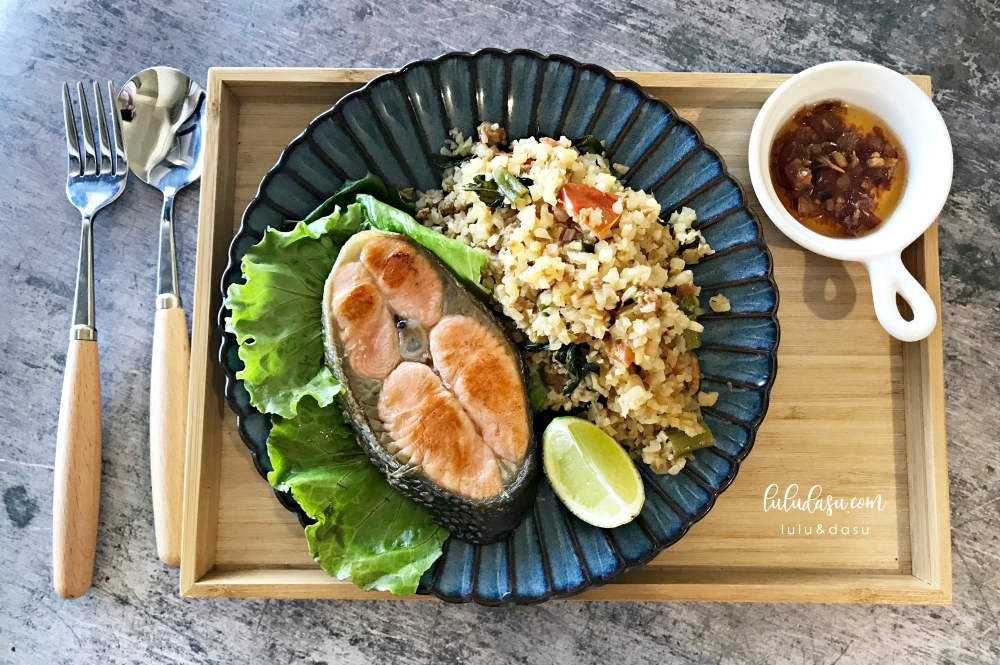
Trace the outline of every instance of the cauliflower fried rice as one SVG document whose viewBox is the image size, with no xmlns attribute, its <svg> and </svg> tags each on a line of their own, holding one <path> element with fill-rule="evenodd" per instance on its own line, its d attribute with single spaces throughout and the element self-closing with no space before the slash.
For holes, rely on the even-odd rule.
<svg viewBox="0 0 1000 665">
<path fill-rule="evenodd" d="M 676 459 L 666 431 L 674 427 L 693 437 L 705 432 L 699 407 L 714 404 L 716 393 L 700 393 L 698 360 L 688 347 L 704 328 L 696 321 L 698 289 L 689 266 L 713 251 L 699 232 L 692 228 L 696 212 L 685 207 L 662 222 L 660 206 L 652 195 L 625 187 L 617 178 L 628 169 L 573 147 L 569 139 L 520 139 L 505 147 L 503 131 L 496 125 L 483 124 L 477 141 L 454 130 L 442 153 L 466 159 L 445 171 L 441 189 L 421 193 L 416 201 L 420 222 L 489 254 L 488 272 L 483 283 L 492 292 L 496 308 L 508 318 L 530 370 L 538 375 L 546 389 L 545 408 L 577 413 L 602 429 L 659 473 L 678 473 L 686 459 Z M 602 239 L 590 229 L 600 227 L 602 210 L 586 208 L 571 216 L 559 194 L 567 182 L 588 185 L 616 198 L 612 214 L 619 217 Z M 499 165 L 522 180 L 528 191 L 507 207 L 490 207 L 466 186 L 491 180 Z M 572 344 L 592 368 L 567 395 L 574 378 L 555 352 Z"/>
</svg>

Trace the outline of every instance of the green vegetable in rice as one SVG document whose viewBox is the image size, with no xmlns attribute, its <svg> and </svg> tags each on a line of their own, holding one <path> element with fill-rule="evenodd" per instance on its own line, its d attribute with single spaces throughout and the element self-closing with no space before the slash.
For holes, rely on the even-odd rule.
<svg viewBox="0 0 1000 665">
<path fill-rule="evenodd" d="M 543 409 L 546 401 L 548 390 L 541 382 L 531 385 L 529 394 L 530 400 L 530 404 L 532 411 L 537 412 Z"/>
<path fill-rule="evenodd" d="M 527 367 L 529 404 L 531 409 L 536 414 L 544 409 L 547 399 L 548 389 L 541 378 L 538 369 Z"/>
<path fill-rule="evenodd" d="M 691 329 L 687 329 L 682 332 L 682 337 L 685 343 L 685 350 L 690 351 L 701 347 L 700 333 Z"/>
<path fill-rule="evenodd" d="M 689 295 L 679 299 L 678 306 L 690 319 L 695 320 L 695 316 L 700 306 L 700 299 L 695 295 Z"/>
<path fill-rule="evenodd" d="M 582 381 L 585 376 L 590 373 L 600 373 L 600 367 L 596 364 L 586 360 L 588 344 L 572 344 L 561 346 L 553 355 L 554 360 L 564 367 L 569 379 L 562 391 L 564 395 L 570 395 Z M 520 344 L 521 349 L 526 352 L 533 353 L 549 351 L 550 347 L 548 343 L 529 343 Z M 541 399 L 544 400 L 547 393 L 541 393 Z M 543 400 L 539 407 L 536 411 L 544 405 Z M 534 392 L 531 399 L 534 405 Z"/>
<path fill-rule="evenodd" d="M 696 436 L 691 436 L 680 430 L 675 428 L 671 428 L 665 431 L 673 449 L 675 459 L 685 456 L 696 450 L 713 446 L 715 441 L 711 431 L 700 417 L 698 423 L 703 427 L 703 432 Z"/>
<path fill-rule="evenodd" d="M 503 166 L 497 166 L 493 172 L 493 178 L 500 192 L 502 192 L 505 198 L 512 204 L 522 197 L 528 195 L 528 187 Z"/>
<path fill-rule="evenodd" d="M 596 154 L 606 156 L 605 146 L 602 142 L 592 135 L 584 135 L 571 141 L 571 145 L 581 153 Z"/>
<path fill-rule="evenodd" d="M 570 395 L 577 387 L 588 373 L 600 373 L 600 368 L 597 364 L 586 361 L 587 344 L 572 344 L 562 346 L 555 354 L 554 359 L 563 365 L 571 379 L 562 390 L 564 395 Z"/>
<path fill-rule="evenodd" d="M 489 180 L 485 175 L 481 174 L 474 177 L 472 182 L 464 186 L 464 190 L 476 193 L 482 203 L 492 208 L 509 208 L 519 197 L 528 194 L 528 188 L 532 183 L 532 179 L 513 176 L 506 168 L 499 166 L 493 172 L 493 179 Z"/>
<path fill-rule="evenodd" d="M 497 183 L 491 180 L 487 180 L 485 175 L 480 174 L 474 177 L 473 182 L 465 185 L 464 190 L 476 193 L 482 203 L 490 207 L 506 207 L 506 203 L 503 194 L 499 191 Z"/>
</svg>

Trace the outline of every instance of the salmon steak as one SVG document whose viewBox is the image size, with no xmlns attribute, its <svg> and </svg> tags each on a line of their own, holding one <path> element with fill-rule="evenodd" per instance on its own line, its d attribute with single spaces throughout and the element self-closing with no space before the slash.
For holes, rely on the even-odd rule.
<svg viewBox="0 0 1000 665">
<path fill-rule="evenodd" d="M 342 248 L 324 287 L 323 316 L 326 362 L 345 389 L 337 399 L 371 460 L 400 492 L 428 508 L 433 518 L 457 537 L 475 543 L 490 543 L 513 531 L 535 498 L 538 461 L 523 363 L 519 353 L 487 306 L 467 290 L 432 252 L 404 235 L 366 230 L 351 237 Z"/>
</svg>

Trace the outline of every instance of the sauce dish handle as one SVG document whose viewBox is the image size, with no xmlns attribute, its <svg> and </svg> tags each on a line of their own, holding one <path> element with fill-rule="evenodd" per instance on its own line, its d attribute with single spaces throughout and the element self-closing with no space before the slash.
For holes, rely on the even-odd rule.
<svg viewBox="0 0 1000 665">
<path fill-rule="evenodd" d="M 916 342 L 928 336 L 936 328 L 938 318 L 936 306 L 924 287 L 911 275 L 902 262 L 900 253 L 896 252 L 864 261 L 871 280 L 874 308 L 879 322 L 890 335 L 904 342 Z M 913 313 L 913 319 L 908 321 L 902 317 L 897 306 L 896 296 L 898 293 L 908 304 Z"/>
</svg>

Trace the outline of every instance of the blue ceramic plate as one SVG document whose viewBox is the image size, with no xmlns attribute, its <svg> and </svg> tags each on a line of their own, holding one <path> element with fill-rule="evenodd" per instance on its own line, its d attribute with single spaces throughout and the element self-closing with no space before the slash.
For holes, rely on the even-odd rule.
<svg viewBox="0 0 1000 665">
<path fill-rule="evenodd" d="M 705 391 L 719 391 L 717 404 L 702 411 L 716 439 L 715 447 L 700 450 L 677 476 L 656 475 L 640 462 L 647 498 L 640 516 L 630 524 L 610 530 L 591 527 L 567 513 L 543 477 L 534 508 L 507 540 L 481 547 L 450 538 L 438 563 L 421 580 L 420 591 L 450 601 L 489 604 L 530 603 L 579 593 L 641 566 L 678 540 L 707 513 L 734 478 L 764 416 L 776 370 L 778 292 L 772 277 L 772 259 L 741 187 L 728 172 L 720 156 L 669 105 L 646 93 L 639 85 L 596 66 L 522 50 L 510 52 L 489 49 L 472 54 L 456 53 L 412 64 L 375 79 L 315 119 L 287 148 L 263 180 L 232 244 L 222 288 L 240 279 L 240 260 L 249 247 L 262 239 L 265 228 L 303 218 L 345 182 L 372 172 L 400 188 L 439 189 L 442 171 L 431 162 L 453 126 L 470 136 L 481 121 L 501 122 L 510 140 L 533 135 L 575 138 L 589 133 L 605 141 L 610 161 L 631 167 L 623 180 L 632 188 L 654 193 L 666 216 L 683 205 L 696 209 L 699 228 L 716 252 L 692 268 L 705 298 L 723 291 L 733 304 L 730 313 L 704 315 L 703 345 L 698 352 Z M 225 334 L 220 357 L 227 376 L 226 394 L 258 471 L 265 477 L 270 468 L 266 447 L 270 418 L 254 409 L 236 372 L 242 367 L 234 336 Z M 304 522 L 308 519 L 289 495 L 278 493 L 279 500 Z M 228 311 L 220 311 L 220 328 Z"/>
</svg>

